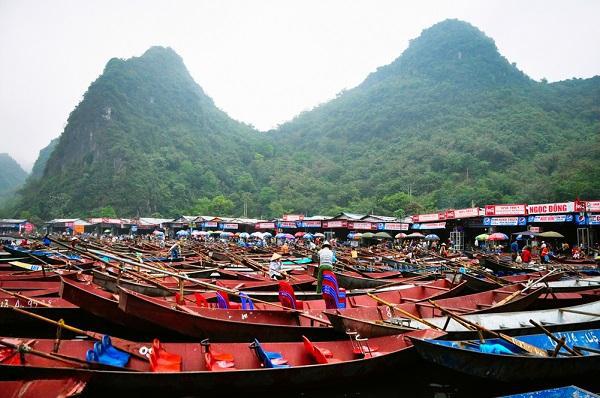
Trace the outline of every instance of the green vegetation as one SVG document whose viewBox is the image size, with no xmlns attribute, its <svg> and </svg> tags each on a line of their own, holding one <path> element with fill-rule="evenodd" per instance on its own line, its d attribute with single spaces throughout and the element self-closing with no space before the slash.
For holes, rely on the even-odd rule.
<svg viewBox="0 0 600 398">
<path fill-rule="evenodd" d="M 120 216 L 194 214 L 241 215 L 245 202 L 250 216 L 267 217 L 288 213 L 333 214 L 342 210 L 402 215 L 438 209 L 505 202 L 537 202 L 600 198 L 600 76 L 548 84 L 531 80 L 499 54 L 493 41 L 471 25 L 450 19 L 425 30 L 397 60 L 369 75 L 361 85 L 341 93 L 337 98 L 299 116 L 274 131 L 262 133 L 231 119 L 221 111 L 192 79 L 181 60 L 171 49 L 152 48 L 139 58 L 111 60 L 68 119 L 68 124 L 48 159 L 42 179 L 29 181 L 20 193 L 21 199 L 7 211 L 14 215 L 24 211 L 42 218 L 107 214 Z"/>
<path fill-rule="evenodd" d="M 27 174 L 15 160 L 11 156 L 6 153 L 0 153 L 0 204 L 11 199 L 14 193 L 19 186 L 24 183 L 27 176 Z"/>
</svg>

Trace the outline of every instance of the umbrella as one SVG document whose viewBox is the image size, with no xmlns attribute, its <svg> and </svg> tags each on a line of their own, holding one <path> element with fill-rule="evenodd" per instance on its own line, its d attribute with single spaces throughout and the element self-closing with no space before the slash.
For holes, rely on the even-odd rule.
<svg viewBox="0 0 600 398">
<path fill-rule="evenodd" d="M 205 231 L 193 230 L 191 234 L 192 236 L 201 235 L 203 234 L 201 233 Z"/>
<path fill-rule="evenodd" d="M 247 232 L 243 232 L 241 233 L 240 233 L 239 237 L 245 239 L 249 237 L 250 236 Z"/>
<path fill-rule="evenodd" d="M 265 232 L 262 234 L 264 238 L 268 237 L 272 237 L 272 234 L 269 232 Z"/>
<path fill-rule="evenodd" d="M 206 231 L 198 231 L 198 235 L 200 235 L 204 236 L 210 234 Z"/>
<path fill-rule="evenodd" d="M 296 237 L 301 237 L 306 234 L 305 233 L 305 232 L 298 232 L 293 235 Z"/>
<path fill-rule="evenodd" d="M 109 233 L 112 231 L 110 229 L 106 229 L 105 228 L 104 233 Z"/>
<path fill-rule="evenodd" d="M 262 238 L 263 236 L 264 235 L 260 232 L 253 232 L 253 233 L 249 235 L 253 237 Z"/>
<path fill-rule="evenodd" d="M 389 233 L 385 232 L 381 231 L 383 232 L 379 232 L 374 235 L 375 237 L 385 239 L 392 239 L 392 237 Z"/>
<path fill-rule="evenodd" d="M 557 232 L 553 231 L 546 231 L 548 232 L 543 232 L 538 235 L 545 238 L 563 238 L 565 237 L 561 234 Z"/>
<path fill-rule="evenodd" d="M 286 233 L 285 235 L 284 233 L 284 238 L 287 239 L 294 239 L 294 236 L 288 233 Z"/>
<path fill-rule="evenodd" d="M 426 237 L 422 234 L 417 232 L 415 232 L 406 236 L 406 238 L 417 238 L 421 239 Z"/>
<path fill-rule="evenodd" d="M 224 232 L 219 230 L 215 230 L 213 231 L 209 231 L 209 234 L 220 234 Z"/>
<path fill-rule="evenodd" d="M 188 236 L 189 234 L 190 233 L 186 230 L 181 230 L 176 233 L 177 236 Z"/>
<path fill-rule="evenodd" d="M 368 233 L 363 233 L 362 236 L 363 239 L 367 238 L 371 238 L 375 237 L 375 234 L 374 234 L 370 232 L 366 232 Z"/>
<path fill-rule="evenodd" d="M 152 234 L 157 235 L 164 235 L 164 232 L 157 230 L 156 230 L 152 232 L 154 233 Z"/>
<path fill-rule="evenodd" d="M 275 238 L 280 239 L 284 239 L 286 236 L 286 234 L 284 233 L 279 233 L 275 235 Z"/>
<path fill-rule="evenodd" d="M 484 241 L 488 240 L 489 236 L 488 234 L 484 233 L 485 234 L 481 234 L 475 237 L 477 238 L 474 238 L 478 241 Z"/>
<path fill-rule="evenodd" d="M 303 235 L 303 239 L 312 239 L 313 237 L 313 235 L 309 233 L 306 233 Z"/>
<path fill-rule="evenodd" d="M 426 241 L 427 240 L 432 241 L 440 240 L 439 236 L 435 234 L 429 234 L 425 236 Z"/>
<path fill-rule="evenodd" d="M 502 233 L 497 233 L 499 232 L 489 235 L 488 240 L 491 241 L 504 241 L 509 239 L 508 236 Z"/>
<path fill-rule="evenodd" d="M 234 235 L 233 233 L 229 232 L 222 232 L 220 235 L 221 238 L 228 237 L 230 237 Z"/>
<path fill-rule="evenodd" d="M 325 235 L 321 233 L 315 233 L 314 236 L 317 237 L 325 237 Z"/>
<path fill-rule="evenodd" d="M 361 233 L 354 233 L 352 239 L 356 240 L 360 240 L 362 238 L 363 234 Z"/>
<path fill-rule="evenodd" d="M 407 237 L 407 234 L 403 233 L 399 233 L 395 235 L 395 238 L 398 239 L 402 239 Z"/>
<path fill-rule="evenodd" d="M 511 235 L 531 236 L 536 236 L 539 234 L 529 231 L 524 231 L 520 232 L 516 232 Z"/>
</svg>

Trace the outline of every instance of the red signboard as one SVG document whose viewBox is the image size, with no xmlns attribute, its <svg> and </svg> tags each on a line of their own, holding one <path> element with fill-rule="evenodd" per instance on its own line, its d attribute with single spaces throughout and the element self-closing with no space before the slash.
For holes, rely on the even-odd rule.
<svg viewBox="0 0 600 398">
<path fill-rule="evenodd" d="M 255 229 L 275 229 L 275 223 L 271 222 L 263 222 L 261 223 L 256 223 L 255 225 Z"/>
<path fill-rule="evenodd" d="M 526 204 L 504 204 L 502 205 L 485 205 L 485 216 L 501 216 L 526 215 Z"/>
<path fill-rule="evenodd" d="M 304 215 L 290 214 L 288 215 L 283 215 L 283 221 L 287 221 L 291 222 L 296 221 L 300 221 L 304 219 Z"/>
<path fill-rule="evenodd" d="M 575 206 L 574 202 L 565 202 L 561 203 L 536 204 L 527 206 L 527 214 L 542 214 L 565 213 L 570 213 L 575 211 Z"/>
<path fill-rule="evenodd" d="M 338 220 L 334 221 L 324 221 L 323 224 L 323 228 L 347 228 L 348 224 L 349 223 L 345 220 Z"/>
<path fill-rule="evenodd" d="M 405 223 L 385 223 L 384 228 L 386 230 L 400 230 L 405 231 L 409 229 L 409 224 Z"/>
<path fill-rule="evenodd" d="M 377 228 L 376 224 L 368 222 L 350 222 L 348 223 L 348 227 L 349 229 L 362 230 L 372 230 L 377 229 Z"/>
<path fill-rule="evenodd" d="M 589 212 L 596 212 L 600 211 L 600 201 L 587 201 L 586 204 L 586 210 Z"/>
<path fill-rule="evenodd" d="M 475 207 L 476 208 L 471 208 L 452 210 L 447 210 L 446 213 L 446 219 L 461 219 L 465 218 L 478 217 L 479 215 L 479 208 Z"/>
<path fill-rule="evenodd" d="M 435 213 L 418 215 L 412 216 L 413 222 L 418 223 L 443 220 L 447 217 L 446 216 L 445 212 L 443 213 Z"/>
</svg>

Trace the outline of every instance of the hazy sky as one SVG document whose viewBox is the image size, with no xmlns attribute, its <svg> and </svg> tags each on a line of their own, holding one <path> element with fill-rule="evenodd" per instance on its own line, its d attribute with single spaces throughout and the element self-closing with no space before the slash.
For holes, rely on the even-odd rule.
<svg viewBox="0 0 600 398">
<path fill-rule="evenodd" d="M 29 170 L 39 151 L 62 132 L 69 114 L 81 99 L 89 84 L 97 78 L 110 58 L 138 56 L 152 45 L 170 46 L 181 55 L 193 77 L 224 111 L 233 117 L 264 130 L 271 128 L 357 84 L 378 67 L 394 60 L 422 30 L 446 18 L 459 18 L 472 23 L 494 39 L 502 54 L 533 78 L 554 81 L 575 77 L 590 77 L 600 73 L 600 0 L 543 1 L 502 0 L 496 1 L 377 1 L 329 0 L 271 1 L 108 1 L 54 1 L 0 0 L 0 152 L 7 152 Z"/>
</svg>

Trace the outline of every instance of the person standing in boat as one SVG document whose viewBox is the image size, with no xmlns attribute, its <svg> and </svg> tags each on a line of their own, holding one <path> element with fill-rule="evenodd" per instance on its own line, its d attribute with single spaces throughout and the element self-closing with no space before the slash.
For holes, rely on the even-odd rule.
<svg viewBox="0 0 600 398">
<path fill-rule="evenodd" d="M 171 247 L 169 250 L 169 252 L 172 258 L 174 259 L 179 257 L 179 253 L 180 245 L 179 241 L 176 241 Z"/>
<path fill-rule="evenodd" d="M 512 260 L 515 261 L 519 251 L 519 246 L 517 240 L 515 240 L 510 244 L 511 254 Z"/>
<path fill-rule="evenodd" d="M 277 280 L 284 279 L 284 277 L 281 272 L 282 267 L 281 256 L 280 254 L 276 253 L 274 253 L 271 258 L 269 265 L 269 277 L 272 279 Z"/>
<path fill-rule="evenodd" d="M 331 246 L 329 241 L 324 241 L 322 248 L 318 253 L 319 257 L 319 264 L 317 280 L 317 293 L 322 293 L 323 271 L 328 270 L 333 271 L 333 265 L 336 261 L 334 252 L 331 250 Z"/>
</svg>

